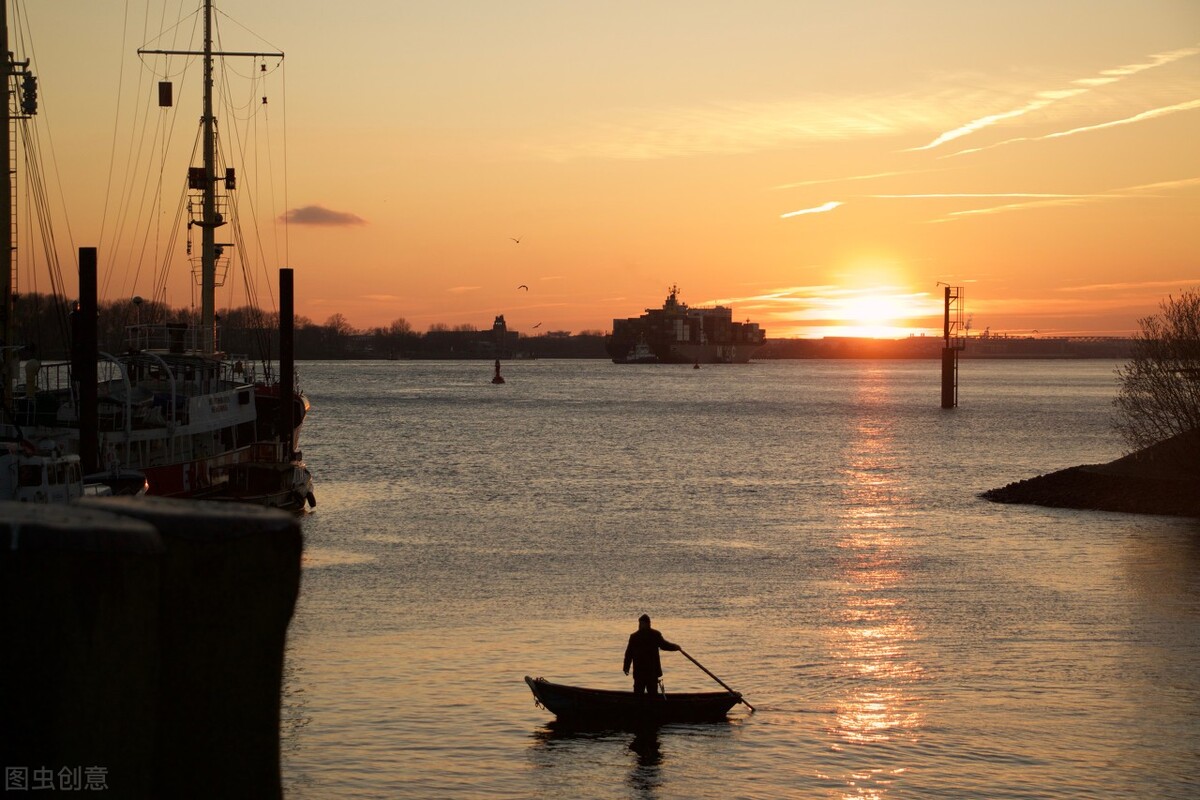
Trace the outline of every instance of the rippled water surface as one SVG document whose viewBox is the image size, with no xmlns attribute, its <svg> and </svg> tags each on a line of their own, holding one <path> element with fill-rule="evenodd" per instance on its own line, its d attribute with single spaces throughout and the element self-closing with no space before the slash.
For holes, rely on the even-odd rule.
<svg viewBox="0 0 1200 800">
<path fill-rule="evenodd" d="M 1112 460 L 1123 452 L 1109 425 L 1115 362 L 963 362 L 959 409 L 939 409 L 939 363 L 803 361 L 705 367 L 619 366 L 599 361 L 529 361 L 505 365 L 506 385 L 492 386 L 487 362 L 338 362 L 302 364 L 301 378 L 314 404 L 302 445 L 317 482 L 318 509 L 305 518 L 306 551 L 302 595 L 291 630 L 284 700 L 284 781 L 291 798 L 1132 798 L 1196 798 L 1200 791 L 1200 522 L 996 504 L 977 499 L 980 491 L 1061 467 Z M 671 639 L 745 696 L 758 712 L 738 706 L 725 724 L 666 726 L 655 734 L 562 731 L 533 702 L 522 676 L 601 688 L 628 688 L 620 667 L 625 641 L 643 611 Z M 663 654 L 668 692 L 720 688 L 678 653 Z"/>
</svg>

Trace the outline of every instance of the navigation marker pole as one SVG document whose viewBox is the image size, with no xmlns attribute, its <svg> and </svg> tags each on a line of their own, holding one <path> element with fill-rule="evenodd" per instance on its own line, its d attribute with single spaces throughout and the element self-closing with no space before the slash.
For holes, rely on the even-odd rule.
<svg viewBox="0 0 1200 800">
<path fill-rule="evenodd" d="M 952 409 L 958 406 L 958 364 L 959 354 L 965 347 L 963 316 L 963 288 L 946 285 L 944 292 L 944 346 L 942 350 L 941 393 L 941 408 Z"/>
</svg>

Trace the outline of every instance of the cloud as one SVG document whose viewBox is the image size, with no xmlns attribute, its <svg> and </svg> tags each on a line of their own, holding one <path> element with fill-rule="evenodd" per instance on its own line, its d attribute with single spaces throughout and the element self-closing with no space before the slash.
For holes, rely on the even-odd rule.
<svg viewBox="0 0 1200 800">
<path fill-rule="evenodd" d="M 837 97 L 822 96 L 788 101 L 711 105 L 655 111 L 648 109 L 607 110 L 603 119 L 581 121 L 583 129 L 578 126 L 560 133 L 556 141 L 532 143 L 528 147 L 540 156 L 557 162 L 581 158 L 643 160 L 704 155 L 732 155 L 791 147 L 804 142 L 835 142 L 896 135 L 930 127 L 931 116 L 938 125 L 946 118 L 944 103 L 912 97 Z"/>
<path fill-rule="evenodd" d="M 953 109 L 996 102 L 994 93 L 966 95 L 956 84 L 952 97 L 937 93 L 863 94 L 852 96 L 817 95 L 770 102 L 744 103 L 720 103 L 660 109 L 646 108 L 606 108 L 593 117 L 578 118 L 563 128 L 525 143 L 527 151 L 556 162 L 583 158 L 629 160 L 644 160 L 711 155 L 732 155 L 788 148 L 807 143 L 843 142 L 902 136 L 944 127 L 948 129 L 926 145 L 910 150 L 929 150 L 1000 123 L 1010 121 L 1123 80 L 1142 71 L 1159 67 L 1200 53 L 1199 47 L 1171 51 L 1148 57 L 1146 61 L 1104 70 L 1095 75 L 1075 80 L 1062 87 L 1030 92 L 1022 90 L 1029 98 L 1012 109 L 985 114 L 963 125 Z"/>
<path fill-rule="evenodd" d="M 1041 195 L 1037 194 L 1023 195 L 991 195 L 998 197 L 1026 197 L 1040 198 L 1026 203 L 1013 203 L 978 209 L 970 209 L 951 212 L 945 217 L 931 221 L 946 222 L 956 218 L 993 214 L 1025 209 L 1066 205 L 1076 205 L 1110 200 L 1157 196 L 1160 191 L 1189 187 L 1200 184 L 1200 177 L 1188 178 L 1140 185 L 1104 192 L 1088 194 Z"/>
<path fill-rule="evenodd" d="M 914 174 L 923 174 L 932 170 L 899 170 L 893 171 L 834 178 L 818 179 L 782 184 L 771 188 L 775 190 L 783 190 L 808 186 L 854 181 L 858 181 Z"/>
<path fill-rule="evenodd" d="M 451 287 L 446 290 L 453 293 L 463 293 L 481 289 L 483 287 L 476 285 L 466 285 Z"/>
<path fill-rule="evenodd" d="M 1200 278 L 1181 278 L 1173 280 L 1163 280 L 1098 284 L 1067 287 L 1059 287 L 1058 291 L 1071 292 L 1109 291 L 1116 290 L 1125 291 L 1143 289 L 1155 289 L 1181 287 L 1200 283 Z"/>
<path fill-rule="evenodd" d="M 1098 86 L 1107 85 L 1138 73 L 1199 54 L 1200 48 L 1192 47 L 1151 55 L 1148 61 L 1131 64 L 1101 71 L 1098 77 L 1083 78 L 1072 81 L 1074 88 L 1060 89 L 1037 92 L 1032 100 L 1014 109 L 984 116 L 941 134 L 928 144 L 911 150 L 930 150 L 957 139 L 1004 121 L 1014 119 L 1044 108 L 1054 103 L 1083 94 Z"/>
<path fill-rule="evenodd" d="M 1034 137 L 1016 137 L 989 145 L 960 151 L 946 157 L 952 157 L 979 152 L 1014 143 L 1026 141 L 1040 141 L 1061 138 L 1078 134 L 1125 125 L 1143 121 L 1166 115 L 1200 108 L 1200 100 L 1192 100 L 1168 106 L 1162 107 L 1142 112 L 1133 116 L 1107 122 L 1084 126 Z"/>
<path fill-rule="evenodd" d="M 842 201 L 829 201 L 819 206 L 811 208 L 798 210 L 781 214 L 781 218 L 788 218 L 807 214 L 820 213 L 831 211 L 842 205 Z"/>
<path fill-rule="evenodd" d="M 1043 97 L 1016 109 L 979 118 L 955 129 L 942 134 L 928 144 L 920 147 L 910 149 L 914 151 L 931 150 L 941 145 L 1003 121 L 1016 118 L 1037 110 L 1047 107 L 1061 97 Z M 1071 96 L 1081 94 L 1087 90 L 1082 89 L 1074 91 Z"/>
<path fill-rule="evenodd" d="M 890 285 L 876 285 L 868 287 L 848 287 L 825 284 L 774 288 L 754 295 L 714 299 L 700 305 L 725 305 L 748 311 L 781 314 L 792 320 L 815 320 L 844 319 L 844 315 L 836 316 L 839 312 L 844 312 L 848 304 L 858 300 L 886 297 L 890 305 L 897 309 L 896 319 L 918 318 L 941 310 L 940 301 L 924 291 L 915 292 Z"/>
<path fill-rule="evenodd" d="M 280 218 L 284 221 L 299 225 L 330 226 L 351 226 L 367 224 L 365 220 L 353 213 L 336 211 L 317 205 L 310 205 L 289 210 Z"/>
<path fill-rule="evenodd" d="M 876 199 L 950 199 L 973 198 L 1069 198 L 1090 197 L 1093 195 L 1064 194 L 1054 193 L 931 193 L 929 194 L 880 194 L 867 196 Z"/>
</svg>

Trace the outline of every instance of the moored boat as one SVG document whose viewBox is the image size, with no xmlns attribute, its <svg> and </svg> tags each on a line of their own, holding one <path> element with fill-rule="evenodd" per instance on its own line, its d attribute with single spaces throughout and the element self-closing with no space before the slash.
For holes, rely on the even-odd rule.
<svg viewBox="0 0 1200 800">
<path fill-rule="evenodd" d="M 654 696 L 637 695 L 630 691 L 603 690 L 571 686 L 549 682 L 544 679 L 525 676 L 524 680 L 529 686 L 537 703 L 553 713 L 561 720 L 577 723 L 625 725 L 652 725 L 676 722 L 703 722 L 724 720 L 731 707 L 741 701 L 740 694 L 729 692 L 666 693 Z"/>
<path fill-rule="evenodd" d="M 52 442 L 43 442 L 40 447 L 22 436 L 0 435 L 0 500 L 41 504 L 65 504 L 86 496 L 107 496 L 115 493 L 107 483 L 82 474 L 81 460 L 78 455 L 61 453 Z M 8 426 L 15 430 L 19 430 L 18 426 Z"/>
<path fill-rule="evenodd" d="M 204 74 L 200 164 L 188 167 L 178 209 L 186 209 L 186 255 L 192 264 L 200 293 L 200 318 L 183 322 L 151 321 L 127 327 L 127 349 L 114 356 L 98 351 L 96 332 L 76 323 L 96 316 L 95 256 L 90 259 L 90 281 L 83 280 L 84 262 L 81 249 L 80 311 L 71 317 L 72 360 L 59 362 L 26 361 L 26 383 L 18 384 L 12 291 L 0 296 L 0 406 L 12 413 L 0 432 L 77 459 L 88 480 L 107 484 L 113 493 L 144 493 L 181 498 L 237 500 L 296 510 L 315 504 L 311 476 L 299 450 L 300 429 L 310 404 L 296 386 L 290 340 L 284 350 L 285 330 L 291 333 L 291 270 L 280 270 L 280 371 L 268 364 L 269 346 L 264 347 L 261 375 L 250 358 L 223 352 L 214 296 L 238 250 L 247 250 L 237 213 L 237 169 L 222 158 L 233 154 L 220 148 L 214 106 L 214 60 L 231 56 L 282 59 L 282 53 L 214 52 L 213 0 L 203 0 L 203 47 L 198 50 L 138 50 L 139 56 L 201 57 Z M 10 56 L 1 76 L 5 84 L 19 75 L 29 84 L 28 61 Z M 10 248 L 0 248 L 0 286 L 15 286 Z M 172 106 L 170 82 L 158 83 L 160 107 Z M 36 114 L 36 102 L 23 95 L 22 117 Z M 165 309 L 165 281 L 160 280 L 154 300 Z M 9 130 L 9 115 L 3 115 L 0 131 Z M 5 224 L 15 213 L 2 213 L 0 230 Z M 94 394 L 79 387 L 96 382 Z M 192 242 L 192 230 L 200 231 L 199 242 Z M 285 312 L 284 272 L 288 283 Z M 140 310 L 142 297 L 131 300 Z"/>
<path fill-rule="evenodd" d="M 659 359 L 644 341 L 640 341 L 632 348 L 628 352 L 624 357 L 614 357 L 614 363 L 635 364 L 654 364 L 659 363 Z"/>
</svg>

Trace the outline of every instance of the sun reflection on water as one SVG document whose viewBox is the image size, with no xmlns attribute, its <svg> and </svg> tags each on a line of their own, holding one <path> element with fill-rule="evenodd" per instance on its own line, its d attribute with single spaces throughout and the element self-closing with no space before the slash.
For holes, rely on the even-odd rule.
<svg viewBox="0 0 1200 800">
<path fill-rule="evenodd" d="M 829 630 L 830 653 L 845 689 L 835 697 L 830 733 L 834 752 L 855 748 L 856 758 L 842 777 L 847 785 L 846 798 L 883 798 L 906 766 L 895 761 L 904 751 L 890 746 L 879 752 L 858 749 L 918 740 L 924 721 L 923 702 L 914 691 L 925 669 L 912 653 L 921 633 L 906 609 L 902 590 L 912 578 L 910 571 L 912 540 L 906 521 L 911 504 L 895 448 L 894 421 L 887 416 L 888 385 L 880 375 L 865 374 L 854 399 L 862 415 L 846 445 L 848 455 L 842 477 L 842 510 L 837 543 L 842 604 L 835 610 Z"/>
</svg>

